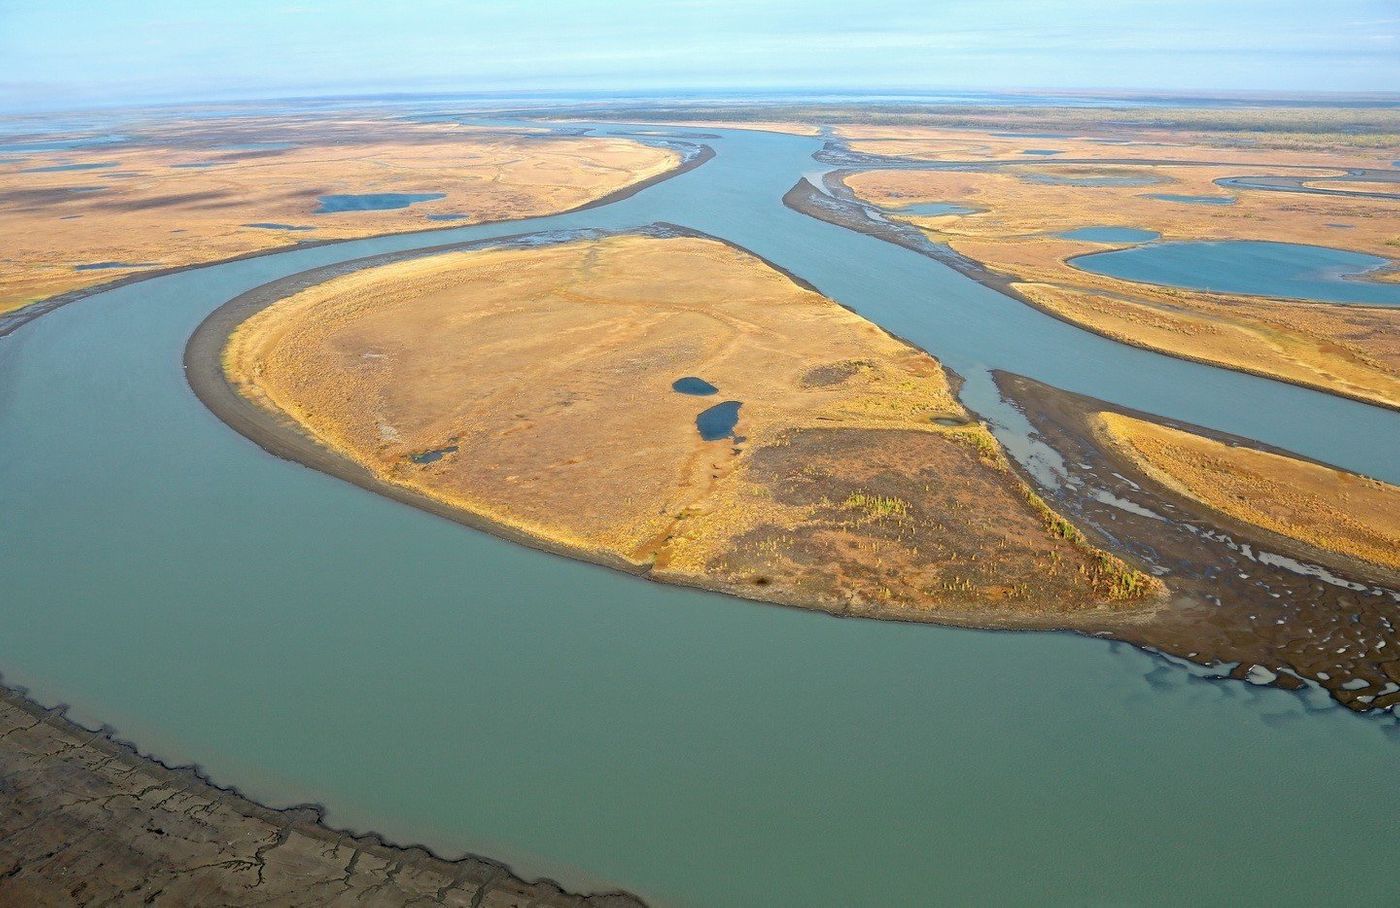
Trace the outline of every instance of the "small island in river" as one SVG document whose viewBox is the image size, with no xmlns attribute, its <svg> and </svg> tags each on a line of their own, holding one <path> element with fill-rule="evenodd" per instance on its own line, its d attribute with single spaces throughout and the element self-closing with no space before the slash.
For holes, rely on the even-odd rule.
<svg viewBox="0 0 1400 908">
<path fill-rule="evenodd" d="M 843 614 L 955 623 L 1065 626 L 1080 614 L 1156 600 L 1160 583 L 1093 545 L 1045 505 L 1014 472 L 993 436 L 956 401 L 946 372 L 931 358 L 732 244 L 659 226 L 640 233 L 506 244 L 370 263 L 275 298 L 269 293 L 234 301 L 195 337 L 190 364 L 197 389 L 215 411 L 271 449 L 509 539 L 667 581 Z M 211 351 L 221 358 L 227 389 L 209 376 Z M 694 378 L 717 393 L 718 401 L 685 393 Z"/>
</svg>

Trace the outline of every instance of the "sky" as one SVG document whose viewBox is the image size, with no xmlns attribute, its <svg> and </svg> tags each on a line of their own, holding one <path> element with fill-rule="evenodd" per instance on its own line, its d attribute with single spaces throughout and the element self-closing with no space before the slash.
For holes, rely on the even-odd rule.
<svg viewBox="0 0 1400 908">
<path fill-rule="evenodd" d="M 392 92 L 607 91 L 646 93 L 674 90 L 948 90 L 1047 89 L 1316 92 L 1400 91 L 1400 0 L 804 0 L 306 0 L 0 0 L 0 109 L 29 110 L 115 103 Z"/>
</svg>

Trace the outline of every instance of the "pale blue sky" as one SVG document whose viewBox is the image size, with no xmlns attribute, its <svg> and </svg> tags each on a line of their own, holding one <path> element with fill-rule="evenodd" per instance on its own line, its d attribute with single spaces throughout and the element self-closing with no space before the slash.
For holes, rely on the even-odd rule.
<svg viewBox="0 0 1400 908">
<path fill-rule="evenodd" d="M 1400 0 L 804 0 L 399 0 L 129 0 L 0 0 L 0 107 L 13 109 L 109 102 L 391 91 L 483 91 L 587 88 L 644 92 L 677 88 L 958 89 L 1039 88 L 1319 91 L 1400 91 Z"/>
</svg>

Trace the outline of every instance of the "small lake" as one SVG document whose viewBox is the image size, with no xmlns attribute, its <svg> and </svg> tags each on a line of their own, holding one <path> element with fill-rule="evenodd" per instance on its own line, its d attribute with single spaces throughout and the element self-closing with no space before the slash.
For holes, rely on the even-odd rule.
<svg viewBox="0 0 1400 908">
<path fill-rule="evenodd" d="M 696 418 L 696 425 L 703 440 L 708 441 L 720 440 L 731 436 L 739 418 L 739 413 L 742 403 L 738 401 L 725 401 L 701 412 Z"/>
<path fill-rule="evenodd" d="M 1215 196 L 1193 195 L 1163 193 L 1161 194 L 1152 194 L 1150 198 L 1166 201 L 1189 204 L 1218 205 L 1227 205 L 1234 204 L 1236 200 L 1231 196 Z"/>
<path fill-rule="evenodd" d="M 117 162 L 89 162 L 85 163 L 72 163 L 25 168 L 19 172 L 23 173 L 42 173 L 76 171 L 105 169 L 117 166 Z"/>
<path fill-rule="evenodd" d="M 702 379 L 692 376 L 688 376 L 676 380 L 672 385 L 673 390 L 682 394 L 702 396 L 714 395 L 718 391 L 717 387 Z"/>
<path fill-rule="evenodd" d="M 1039 184 L 1084 187 L 1134 187 L 1154 185 L 1161 182 L 1160 178 L 1152 174 L 1080 173 L 1061 173 L 1038 171 L 1031 173 L 1022 173 L 1016 174 L 1022 181 Z"/>
<path fill-rule="evenodd" d="M 1062 151 L 1058 150 L 1044 149 L 1028 149 L 1021 152 L 1024 155 L 1047 156 L 1052 156 L 1062 154 Z"/>
<path fill-rule="evenodd" d="M 1148 242 L 1159 238 L 1160 234 L 1154 231 L 1135 228 L 1108 226 L 1089 226 L 1055 234 L 1061 238 L 1100 243 L 1137 243 Z"/>
<path fill-rule="evenodd" d="M 298 231 L 310 231 L 316 229 L 311 226 L 305 226 L 293 225 L 271 222 L 256 222 L 240 225 L 244 227 L 271 230 Z"/>
<path fill-rule="evenodd" d="M 894 213 L 908 215 L 928 217 L 948 215 L 962 215 L 974 213 L 976 209 L 945 202 L 928 202 L 926 203 L 918 203 L 895 209 Z"/>
<path fill-rule="evenodd" d="M 369 194 L 336 194 L 319 196 L 320 207 L 313 213 L 320 214 L 357 211 L 402 209 L 417 203 L 441 199 L 445 197 L 445 193 L 373 193 Z"/>
<path fill-rule="evenodd" d="M 1206 291 L 1271 296 L 1342 303 L 1400 306 L 1400 285 L 1367 280 L 1364 273 L 1388 264 L 1385 258 L 1333 248 L 1259 241 L 1203 241 L 1164 243 L 1085 255 L 1070 260 L 1074 266 L 1095 273 L 1130 280 Z"/>
</svg>

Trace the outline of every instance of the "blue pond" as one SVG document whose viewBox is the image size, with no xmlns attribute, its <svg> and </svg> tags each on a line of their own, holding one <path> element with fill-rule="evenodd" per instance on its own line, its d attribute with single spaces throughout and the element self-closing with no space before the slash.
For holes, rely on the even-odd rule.
<svg viewBox="0 0 1400 908">
<path fill-rule="evenodd" d="M 1023 181 L 1040 184 L 1076 186 L 1081 187 L 1131 187 L 1152 185 L 1162 181 L 1156 176 L 1144 173 L 1140 174 L 1088 173 L 1063 174 L 1045 171 L 1017 174 Z"/>
<path fill-rule="evenodd" d="M 1190 204 L 1219 205 L 1227 205 L 1234 204 L 1236 200 L 1231 196 L 1214 196 L 1188 195 L 1165 193 L 1161 194 L 1154 194 L 1149 197 L 1160 200 Z"/>
<path fill-rule="evenodd" d="M 262 142 L 234 143 L 215 146 L 216 150 L 241 152 L 256 151 L 288 150 L 297 147 L 295 143 L 276 141 Z"/>
<path fill-rule="evenodd" d="M 1020 152 L 1024 155 L 1050 156 L 1062 154 L 1062 151 L 1058 150 L 1044 149 L 1027 149 Z"/>
<path fill-rule="evenodd" d="M 425 216 L 427 220 L 438 221 L 455 221 L 469 219 L 471 215 L 463 213 L 442 213 L 440 214 L 429 214 Z"/>
<path fill-rule="evenodd" d="M 976 209 L 945 202 L 927 202 L 914 204 L 897 209 L 897 213 L 918 216 L 928 217 L 946 215 L 958 215 L 974 213 Z"/>
<path fill-rule="evenodd" d="M 696 418 L 696 425 L 703 440 L 710 441 L 719 440 L 732 436 L 739 417 L 739 413 L 742 403 L 738 401 L 725 401 L 701 412 Z"/>
<path fill-rule="evenodd" d="M 118 162 L 90 162 L 86 163 L 74 163 L 26 168 L 19 172 L 25 173 L 40 173 L 74 171 L 93 170 L 115 167 Z"/>
<path fill-rule="evenodd" d="M 1323 247 L 1259 241 L 1200 241 L 1163 243 L 1091 254 L 1071 259 L 1072 265 L 1091 272 L 1124 279 L 1206 291 L 1284 297 L 1327 302 L 1400 306 L 1400 285 L 1366 280 L 1363 273 L 1387 264 L 1386 259 L 1361 253 Z"/>
<path fill-rule="evenodd" d="M 445 193 L 374 193 L 370 194 L 340 194 L 324 195 L 319 197 L 320 206 L 314 213 L 318 214 L 351 211 L 381 210 L 402 209 L 416 203 L 440 199 L 445 197 Z"/>
<path fill-rule="evenodd" d="M 316 229 L 311 226 L 301 226 L 270 222 L 256 222 L 240 225 L 244 227 L 272 230 L 303 231 L 308 231 Z"/>
<path fill-rule="evenodd" d="M 1103 243 L 1140 243 L 1157 239 L 1161 234 L 1149 230 L 1133 228 L 1109 226 L 1090 226 L 1060 233 L 1056 236 L 1067 239 Z"/>
<path fill-rule="evenodd" d="M 0 144 L 0 153 L 7 152 L 32 152 L 65 151 L 87 147 L 121 143 L 127 141 L 129 137 L 118 135 L 89 137 L 46 141 L 22 142 Z"/>
<path fill-rule="evenodd" d="M 692 376 L 688 376 L 676 380 L 672 385 L 673 390 L 683 394 L 702 396 L 717 394 L 718 388 L 700 378 Z"/>
</svg>

